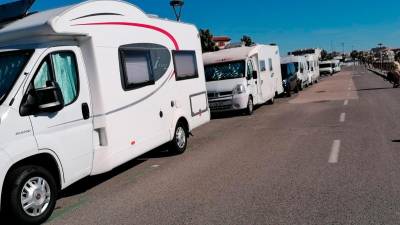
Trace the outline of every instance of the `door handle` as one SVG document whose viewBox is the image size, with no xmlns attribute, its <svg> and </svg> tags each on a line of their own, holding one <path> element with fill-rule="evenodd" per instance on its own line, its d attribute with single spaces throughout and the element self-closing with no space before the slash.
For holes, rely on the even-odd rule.
<svg viewBox="0 0 400 225">
<path fill-rule="evenodd" d="M 162 111 L 161 110 L 159 114 L 160 118 L 164 118 L 162 117 L 164 116 Z"/>
<path fill-rule="evenodd" d="M 90 112 L 89 107 L 87 103 L 83 103 L 82 106 L 82 111 L 83 119 L 86 120 L 90 118 Z"/>
</svg>

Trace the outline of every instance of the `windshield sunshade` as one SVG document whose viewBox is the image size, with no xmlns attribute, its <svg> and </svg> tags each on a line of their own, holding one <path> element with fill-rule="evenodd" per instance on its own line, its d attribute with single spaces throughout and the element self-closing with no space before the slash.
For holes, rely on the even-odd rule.
<svg viewBox="0 0 400 225">
<path fill-rule="evenodd" d="M 232 79 L 243 78 L 245 73 L 245 61 L 237 61 L 235 62 L 229 62 L 205 66 L 205 70 L 206 78 L 207 81 L 214 81 Z"/>
</svg>

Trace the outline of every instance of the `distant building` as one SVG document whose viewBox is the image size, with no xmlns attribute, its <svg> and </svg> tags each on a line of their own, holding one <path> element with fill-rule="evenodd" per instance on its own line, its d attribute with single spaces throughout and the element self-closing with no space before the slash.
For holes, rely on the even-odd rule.
<svg viewBox="0 0 400 225">
<path fill-rule="evenodd" d="M 215 45 L 221 49 L 225 49 L 227 45 L 229 45 L 231 42 L 231 38 L 227 36 L 214 36 L 212 40 L 217 44 Z"/>
</svg>

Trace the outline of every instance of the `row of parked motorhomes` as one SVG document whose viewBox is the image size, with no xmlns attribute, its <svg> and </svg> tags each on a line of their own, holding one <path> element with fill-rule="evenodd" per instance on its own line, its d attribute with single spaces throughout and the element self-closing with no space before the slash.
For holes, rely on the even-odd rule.
<svg viewBox="0 0 400 225">
<path fill-rule="evenodd" d="M 202 55 L 199 33 L 195 26 L 149 16 L 135 6 L 123 1 L 102 0 L 83 2 L 79 4 L 32 14 L 5 24 L 0 29 L 0 174 L 1 210 L 14 220 L 23 224 L 37 224 L 46 221 L 54 209 L 59 192 L 82 178 L 107 172 L 161 145 L 169 144 L 168 149 L 176 154 L 184 153 L 192 130 L 210 121 L 210 111 L 246 110 L 251 115 L 254 106 L 268 102 L 273 103 L 276 96 L 285 92 L 298 91 L 318 81 L 319 75 L 318 58 L 314 55 L 284 57 L 281 61 L 278 47 L 273 45 L 261 45 L 233 48 Z"/>
</svg>

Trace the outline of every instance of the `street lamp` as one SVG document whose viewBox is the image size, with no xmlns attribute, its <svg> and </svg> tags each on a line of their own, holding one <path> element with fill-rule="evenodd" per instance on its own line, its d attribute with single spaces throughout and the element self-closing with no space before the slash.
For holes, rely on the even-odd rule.
<svg viewBox="0 0 400 225">
<path fill-rule="evenodd" d="M 177 21 L 180 21 L 182 10 L 183 4 L 184 6 L 184 1 L 182 0 L 171 0 L 170 2 L 170 6 L 173 7 L 173 8 Z"/>
</svg>

